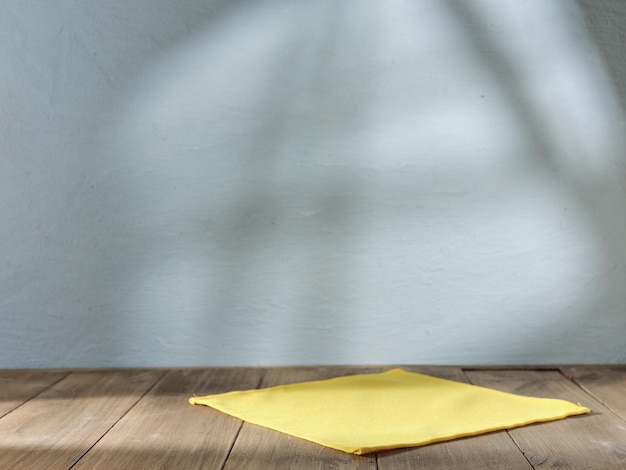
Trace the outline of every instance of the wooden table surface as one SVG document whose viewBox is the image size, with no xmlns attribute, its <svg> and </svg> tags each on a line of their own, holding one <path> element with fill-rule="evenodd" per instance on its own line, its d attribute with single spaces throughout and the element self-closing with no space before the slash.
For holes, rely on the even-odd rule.
<svg viewBox="0 0 626 470">
<path fill-rule="evenodd" d="M 534 368 L 482 368 L 399 366 L 249 368 L 134 369 L 97 370 L 0 370 L 0 469 L 304 469 L 490 469 L 626 469 L 626 366 L 573 366 Z M 188 405 L 187 397 L 355 374 L 380 372 L 394 367 L 524 395 L 565 399 L 589 407 L 591 414 L 414 448 L 392 450 L 363 456 L 352 455 L 241 421 L 208 407 Z"/>
</svg>

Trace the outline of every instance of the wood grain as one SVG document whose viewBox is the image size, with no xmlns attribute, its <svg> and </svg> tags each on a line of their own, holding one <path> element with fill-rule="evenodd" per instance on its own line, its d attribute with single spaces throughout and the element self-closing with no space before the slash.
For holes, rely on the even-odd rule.
<svg viewBox="0 0 626 470">
<path fill-rule="evenodd" d="M 141 397 L 158 379 L 162 373 L 137 371 L 118 371 L 114 372 L 78 372 L 72 373 L 25 404 L 0 419 L 0 468 L 7 469 L 19 468 L 32 469 L 67 469 L 72 465 L 100 439 Z"/>
<path fill-rule="evenodd" d="M 521 427 L 508 431 L 534 468 L 549 469 L 609 469 L 626 468 L 626 428 L 621 420 L 599 402 L 556 371 L 508 371 L 468 371 L 467 375 L 473 383 L 507 392 L 530 396 L 563 399 L 586 406 L 592 410 L 591 414 L 571 417 L 561 420 Z"/>
<path fill-rule="evenodd" d="M 219 393 L 237 389 L 252 389 L 259 385 L 262 371 L 258 369 L 191 369 L 171 371 L 126 415 L 105 435 L 76 466 L 75 470 L 86 469 L 217 469 L 221 468 L 240 429 L 241 421 L 208 407 L 189 405 L 188 400 L 189 396 Z"/>
<path fill-rule="evenodd" d="M 263 369 L 219 368 L 140 370 L 44 371 L 0 371 L 0 409 L 5 413 L 0 419 L 0 468 L 15 469 L 158 469 L 173 468 L 196 469 L 265 469 L 272 468 L 311 469 L 318 468 L 384 470 L 428 468 L 463 469 L 505 468 L 510 469 L 609 469 L 626 468 L 625 366 L 598 366 L 509 369 L 505 368 L 473 370 L 449 367 L 388 366 L 315 367 L 288 367 Z M 262 387 L 362 373 L 381 372 L 395 367 L 458 381 L 469 379 L 472 383 L 522 395 L 561 398 L 590 407 L 592 414 L 420 447 L 394 450 L 363 456 L 351 455 L 241 421 L 208 407 L 188 405 L 189 396 Z"/>
<path fill-rule="evenodd" d="M 563 373 L 571 379 L 599 401 L 623 419 L 626 420 L 626 366 L 618 367 L 587 367 L 570 367 L 562 369 Z"/>
<path fill-rule="evenodd" d="M 63 378 L 70 372 L 38 370 L 0 370 L 0 418 Z"/>
</svg>

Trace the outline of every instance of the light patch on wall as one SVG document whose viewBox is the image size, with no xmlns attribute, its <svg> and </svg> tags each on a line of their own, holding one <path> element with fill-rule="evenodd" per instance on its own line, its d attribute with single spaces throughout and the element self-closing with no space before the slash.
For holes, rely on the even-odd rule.
<svg viewBox="0 0 626 470">
<path fill-rule="evenodd" d="M 128 210 L 140 214 L 142 229 L 158 235 L 147 245 L 146 266 L 138 267 L 133 311 L 146 310 L 164 319 L 175 310 L 184 324 L 174 332 L 192 348 L 230 363 L 379 362 L 356 338 L 376 337 L 382 330 L 392 352 L 385 352 L 384 359 L 394 362 L 437 362 L 442 354 L 427 347 L 444 339 L 448 349 L 465 352 L 472 361 L 482 362 L 514 339 L 521 344 L 528 334 L 511 328 L 511 318 L 525 318 L 540 326 L 565 313 L 572 314 L 572 298 L 583 307 L 573 314 L 581 322 L 595 298 L 593 274 L 604 270 L 596 222 L 584 200 L 586 186 L 572 185 L 589 171 L 605 175 L 616 150 L 623 148 L 616 126 L 618 114 L 607 78 L 587 65 L 596 62 L 574 6 L 507 1 L 495 9 L 490 2 L 467 2 L 460 9 L 448 2 L 397 2 L 401 16 L 385 3 L 311 2 L 300 4 L 276 0 L 234 7 L 219 21 L 144 70 L 119 110 L 120 122 L 112 136 L 118 157 L 130 165 L 127 181 Z M 540 362 L 531 345 L 521 355 L 526 362 Z M 396 348 L 394 344 L 410 344 L 412 339 L 422 341 L 413 348 Z M 145 269 L 167 272 L 166 278 L 147 273 Z M 602 188 L 593 187 L 586 194 L 593 199 Z M 197 269 L 178 269 L 192 263 Z"/>
</svg>

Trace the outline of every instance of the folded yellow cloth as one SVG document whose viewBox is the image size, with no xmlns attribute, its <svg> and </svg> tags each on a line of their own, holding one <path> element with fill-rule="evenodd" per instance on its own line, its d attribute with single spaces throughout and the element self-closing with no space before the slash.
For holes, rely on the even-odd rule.
<svg viewBox="0 0 626 470">
<path fill-rule="evenodd" d="M 588 413 L 589 409 L 563 400 L 525 397 L 467 384 L 394 369 L 383 373 L 358 375 L 245 391 L 238 391 L 189 399 L 189 403 L 206 405 L 246 421 L 350 453 L 361 454 L 387 449 L 416 446 L 520 426 L 532 423 L 560 419 L 572 415 Z"/>
</svg>

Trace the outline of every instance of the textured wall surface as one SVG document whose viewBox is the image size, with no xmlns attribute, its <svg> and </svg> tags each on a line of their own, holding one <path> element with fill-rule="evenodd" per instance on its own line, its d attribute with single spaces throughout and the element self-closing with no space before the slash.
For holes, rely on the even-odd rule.
<svg viewBox="0 0 626 470">
<path fill-rule="evenodd" d="M 6 2 L 0 21 L 0 367 L 227 365 L 353 363 L 519 364 L 626 362 L 626 147 L 624 128 L 626 9 L 620 1 L 474 0 L 307 1 L 277 0 L 139 0 Z"/>
</svg>

